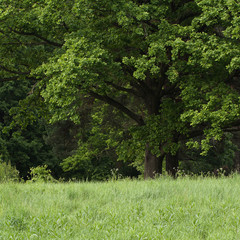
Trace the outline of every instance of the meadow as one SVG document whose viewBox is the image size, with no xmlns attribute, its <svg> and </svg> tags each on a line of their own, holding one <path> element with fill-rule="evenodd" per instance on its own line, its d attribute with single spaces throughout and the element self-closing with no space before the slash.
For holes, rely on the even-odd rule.
<svg viewBox="0 0 240 240">
<path fill-rule="evenodd" d="M 0 183 L 0 238 L 5 240 L 14 239 L 41 239 L 45 240 L 52 239 L 78 239 L 82 240 L 93 239 L 117 239 L 121 240 L 154 239 L 172 239 L 176 240 L 199 239 L 240 239 L 240 176 L 234 175 L 228 178 L 224 177 L 218 178 L 180 178 L 176 180 L 166 177 L 148 181 L 136 180 L 123 180 L 103 182 L 55 183 Z"/>
</svg>

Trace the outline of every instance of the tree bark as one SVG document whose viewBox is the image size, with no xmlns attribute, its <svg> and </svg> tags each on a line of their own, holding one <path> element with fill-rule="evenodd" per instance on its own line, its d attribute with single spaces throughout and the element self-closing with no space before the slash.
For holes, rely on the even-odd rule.
<svg viewBox="0 0 240 240">
<path fill-rule="evenodd" d="M 146 148 L 145 154 L 144 171 L 144 179 L 153 178 L 157 175 L 155 174 L 162 174 L 162 165 L 163 159 L 162 157 L 158 157 L 151 153 L 150 148 L 149 150 L 149 146 L 147 143 Z"/>
</svg>

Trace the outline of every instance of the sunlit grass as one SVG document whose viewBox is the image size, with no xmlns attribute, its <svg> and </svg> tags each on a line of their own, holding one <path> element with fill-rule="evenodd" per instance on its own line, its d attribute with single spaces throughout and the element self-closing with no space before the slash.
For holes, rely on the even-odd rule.
<svg viewBox="0 0 240 240">
<path fill-rule="evenodd" d="M 229 178 L 220 178 L 192 179 L 186 178 L 175 180 L 168 178 L 161 178 L 149 181 L 136 181 L 125 180 L 101 183 L 72 183 L 46 184 L 42 183 L 26 184 L 9 183 L 0 185 L 0 239 L 67 239 L 122 239 L 185 239 L 240 239 L 240 176 L 234 176 Z"/>
</svg>

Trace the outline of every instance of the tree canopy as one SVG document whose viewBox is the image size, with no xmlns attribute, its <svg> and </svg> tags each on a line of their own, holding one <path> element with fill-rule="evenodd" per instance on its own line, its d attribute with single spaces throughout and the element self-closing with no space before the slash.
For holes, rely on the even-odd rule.
<svg viewBox="0 0 240 240">
<path fill-rule="evenodd" d="M 238 130 L 240 109 L 239 100 L 239 74 L 240 54 L 239 1 L 233 0 L 212 1 L 208 0 L 166 0 L 162 1 L 150 0 L 120 0 L 116 1 L 102 0 L 40 0 L 0 0 L 0 81 L 28 81 L 32 86 L 27 97 L 14 112 L 15 121 L 23 125 L 41 115 L 51 123 L 69 119 L 79 125 L 83 120 L 81 114 L 84 107 L 88 106 L 97 124 L 92 123 L 93 129 L 87 133 L 92 137 L 80 145 L 79 156 L 83 156 L 92 147 L 93 151 L 104 148 L 95 143 L 97 139 L 107 148 L 116 147 L 119 159 L 135 162 L 138 166 L 144 165 L 144 177 L 152 177 L 162 171 L 162 162 L 166 158 L 166 170 L 173 175 L 178 167 L 178 152 L 186 143 L 189 148 L 200 148 L 202 155 L 207 154 L 213 141 L 220 141 L 226 132 Z M 69 169 L 74 168 L 84 157 L 67 158 L 64 167 Z M 106 116 L 113 119 L 105 126 L 101 121 Z M 109 114 L 109 106 L 113 112 Z M 20 109 L 24 109 L 22 114 Z"/>
</svg>

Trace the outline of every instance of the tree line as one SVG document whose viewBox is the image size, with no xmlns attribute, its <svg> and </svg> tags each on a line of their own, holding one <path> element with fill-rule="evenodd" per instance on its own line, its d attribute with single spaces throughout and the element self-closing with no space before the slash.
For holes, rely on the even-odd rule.
<svg viewBox="0 0 240 240">
<path fill-rule="evenodd" d="M 1 133 L 0 140 L 2 161 L 9 161 L 17 167 L 23 177 L 26 178 L 31 167 L 46 164 L 51 168 L 56 177 L 73 177 L 87 179 L 104 179 L 116 168 L 125 176 L 135 176 L 141 173 L 147 178 L 152 178 L 157 174 L 162 174 L 163 170 L 174 176 L 179 168 L 196 173 L 211 171 L 223 167 L 230 170 L 237 169 L 239 164 L 238 151 L 240 100 L 239 90 L 240 84 L 239 73 L 240 55 L 239 4 L 237 0 L 214 1 L 210 0 L 165 0 L 160 2 L 155 0 L 65 0 L 61 1 L 53 0 L 0 0 L 0 109 Z"/>
</svg>

